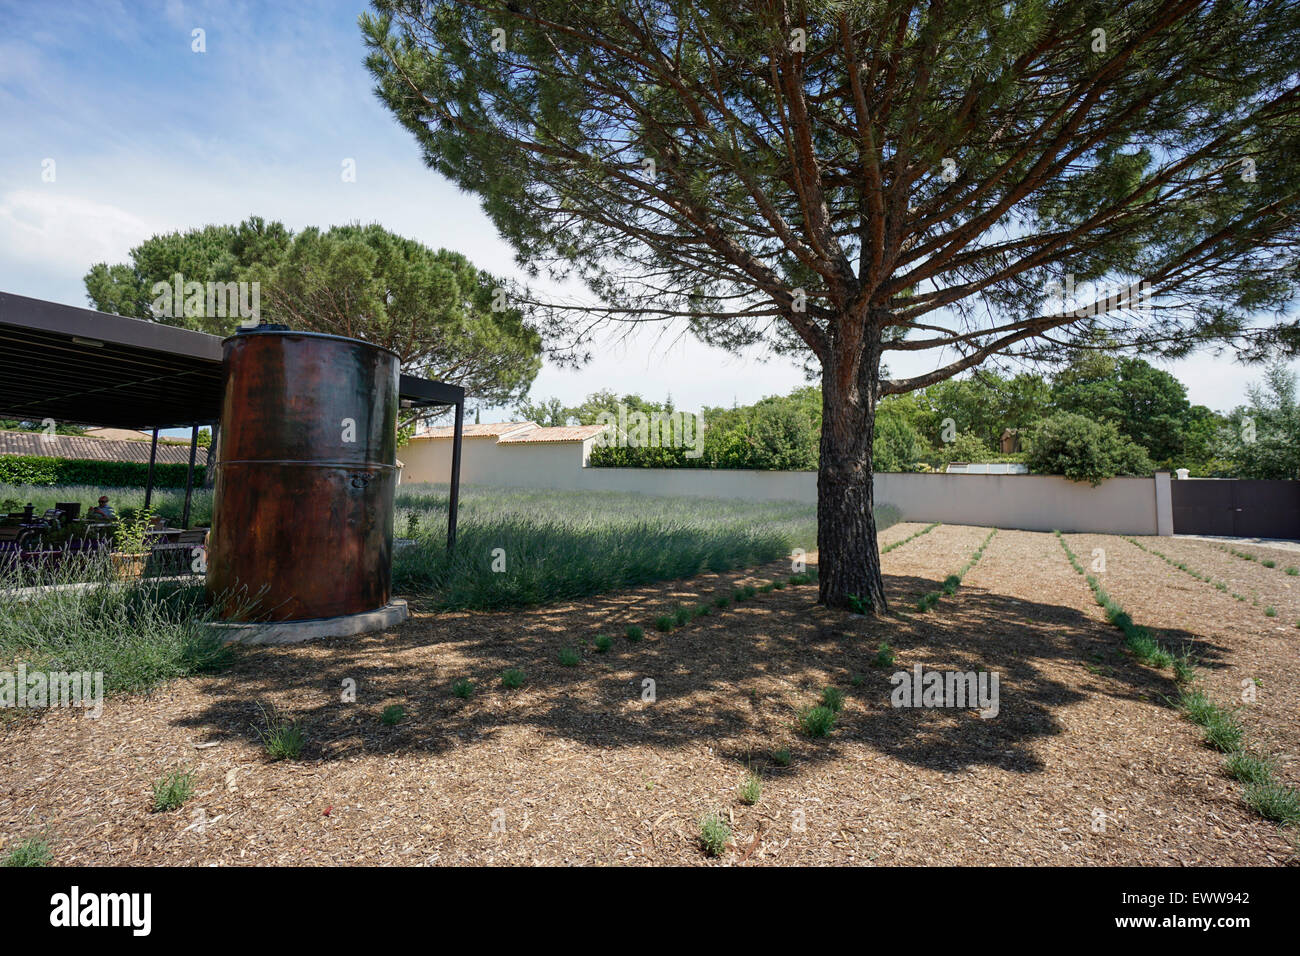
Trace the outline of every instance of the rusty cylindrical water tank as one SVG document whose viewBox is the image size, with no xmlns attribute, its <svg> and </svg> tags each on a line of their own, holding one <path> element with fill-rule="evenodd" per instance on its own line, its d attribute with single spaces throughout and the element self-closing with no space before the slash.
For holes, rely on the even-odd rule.
<svg viewBox="0 0 1300 956">
<path fill-rule="evenodd" d="M 395 353 L 361 341 L 338 336 L 262 328 L 241 331 L 223 342 L 224 390 L 206 582 L 208 594 L 226 620 L 281 621 L 316 619 L 372 611 L 390 603 L 399 362 Z"/>
</svg>

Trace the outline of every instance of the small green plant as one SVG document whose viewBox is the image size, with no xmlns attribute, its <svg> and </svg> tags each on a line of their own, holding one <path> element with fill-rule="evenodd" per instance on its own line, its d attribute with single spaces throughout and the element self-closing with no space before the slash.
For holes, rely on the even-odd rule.
<svg viewBox="0 0 1300 956">
<path fill-rule="evenodd" d="M 784 748 L 771 752 L 771 758 L 774 764 L 781 767 L 789 767 L 792 761 L 792 756 L 789 749 Z"/>
<path fill-rule="evenodd" d="M 632 642 L 638 642 L 644 638 L 644 631 L 640 626 L 634 625 L 628 625 L 625 630 L 625 635 L 626 639 Z"/>
<path fill-rule="evenodd" d="M 772 592 L 774 588 L 774 582 L 769 582 L 764 584 L 758 588 L 759 592 L 764 594 Z"/>
<path fill-rule="evenodd" d="M 782 579 L 777 579 L 771 582 L 771 587 L 775 590 L 781 590 L 786 587 L 786 583 Z"/>
<path fill-rule="evenodd" d="M 761 780 L 757 774 L 751 771 L 745 777 L 742 781 L 739 788 L 739 800 L 746 805 L 756 805 L 761 797 L 762 785 Z"/>
<path fill-rule="evenodd" d="M 53 856 L 50 846 L 43 838 L 31 837 L 21 843 L 6 855 L 3 862 L 4 867 L 47 867 L 52 862 Z"/>
<path fill-rule="evenodd" d="M 700 844 L 705 853 L 711 857 L 718 857 L 724 852 L 732 836 L 729 825 L 720 813 L 714 812 L 704 816 L 700 822 Z"/>
<path fill-rule="evenodd" d="M 144 554 L 148 549 L 145 543 L 146 534 L 152 527 L 154 516 L 153 508 L 142 508 L 133 515 L 122 517 L 113 529 L 114 545 L 118 551 L 131 554 Z"/>
<path fill-rule="evenodd" d="M 1246 750 L 1239 750 L 1228 755 L 1224 763 L 1224 768 L 1228 775 L 1241 782 L 1248 784 L 1262 784 L 1271 781 L 1273 777 L 1273 765 L 1271 761 Z"/>
<path fill-rule="evenodd" d="M 596 635 L 594 642 L 594 646 L 597 653 L 606 653 L 612 648 L 613 644 L 612 638 L 604 634 Z"/>
<path fill-rule="evenodd" d="M 917 607 L 920 612 L 927 612 L 937 604 L 941 598 L 941 592 L 937 591 L 932 591 L 925 594 L 917 603 Z"/>
<path fill-rule="evenodd" d="M 1197 688 L 1183 689 L 1178 702 L 1178 708 L 1188 720 L 1195 724 L 1204 726 L 1211 718 L 1218 708 L 1201 689 Z"/>
<path fill-rule="evenodd" d="M 467 678 L 462 677 L 457 679 L 452 685 L 452 692 L 457 698 L 464 699 L 468 699 L 473 696 L 475 690 L 475 686 L 473 682 Z"/>
<path fill-rule="evenodd" d="M 1194 678 L 1196 663 L 1188 649 L 1184 648 L 1182 652 L 1174 657 L 1172 663 L 1175 681 L 1180 684 L 1187 684 Z"/>
<path fill-rule="evenodd" d="M 730 603 L 730 598 L 725 595 L 719 595 L 713 599 L 713 605 L 719 609 L 724 609 L 728 607 Z"/>
<path fill-rule="evenodd" d="M 386 726 L 394 726 L 401 722 L 405 715 L 405 707 L 399 704 L 393 704 L 385 707 L 381 714 L 381 723 Z"/>
<path fill-rule="evenodd" d="M 855 613 L 864 615 L 869 614 L 872 610 L 872 603 L 870 597 L 862 598 L 856 595 L 851 594 L 846 597 L 851 611 Z"/>
<path fill-rule="evenodd" d="M 1289 566 L 1284 569 L 1284 573 L 1290 576 L 1295 576 L 1300 575 L 1300 568 L 1293 566 Z"/>
<path fill-rule="evenodd" d="M 180 808 L 193 794 L 194 776 L 192 772 L 177 769 L 168 773 L 153 783 L 153 812 L 166 812 Z"/>
<path fill-rule="evenodd" d="M 799 729 L 807 736 L 814 738 L 819 738 L 828 736 L 834 725 L 836 718 L 836 712 L 825 706 L 814 706 L 801 711 L 798 718 Z"/>
<path fill-rule="evenodd" d="M 305 743 L 305 738 L 300 720 L 290 719 L 273 706 L 268 708 L 262 706 L 263 728 L 254 728 L 259 733 L 265 752 L 273 761 L 298 759 Z"/>
<path fill-rule="evenodd" d="M 1247 804 L 1264 818 L 1289 826 L 1300 825 L 1300 796 L 1295 789 L 1271 780 L 1248 785 L 1243 796 Z"/>
<path fill-rule="evenodd" d="M 886 642 L 881 642 L 871 663 L 874 668 L 885 669 L 893 666 L 895 659 L 895 650 Z"/>
<path fill-rule="evenodd" d="M 570 647 L 564 647 L 559 651 L 558 660 L 561 665 L 567 667 L 575 667 L 579 665 L 581 661 L 581 654 L 577 649 Z"/>
<path fill-rule="evenodd" d="M 1267 606 L 1264 611 L 1265 616 L 1272 618 L 1277 616 L 1277 612 L 1275 607 L 1271 606 Z"/>
<path fill-rule="evenodd" d="M 709 604 L 705 603 L 696 606 L 692 612 L 694 617 L 704 617 L 712 615 L 713 609 Z"/>
<path fill-rule="evenodd" d="M 1229 711 L 1217 707 L 1215 712 L 1202 727 L 1205 742 L 1221 752 L 1230 753 L 1239 749 L 1242 743 L 1243 731 L 1235 716 Z"/>
<path fill-rule="evenodd" d="M 683 607 L 677 607 L 673 614 L 673 623 L 677 626 L 682 626 L 688 623 L 692 618 L 692 613 L 690 609 Z"/>
<path fill-rule="evenodd" d="M 865 677 L 861 674 L 854 673 L 850 678 L 850 684 L 854 687 L 862 687 L 865 683 Z"/>
<path fill-rule="evenodd" d="M 526 680 L 524 671 L 517 668 L 511 668 L 502 672 L 500 679 L 500 685 L 508 689 L 517 689 L 523 686 Z"/>
<path fill-rule="evenodd" d="M 845 699 L 844 693 L 835 687 L 826 687 L 823 691 L 821 697 L 822 704 L 833 712 L 838 713 L 842 710 Z"/>
<path fill-rule="evenodd" d="M 673 615 L 662 615 L 656 618 L 655 626 L 658 631 L 666 633 L 672 631 L 675 625 Z"/>
</svg>

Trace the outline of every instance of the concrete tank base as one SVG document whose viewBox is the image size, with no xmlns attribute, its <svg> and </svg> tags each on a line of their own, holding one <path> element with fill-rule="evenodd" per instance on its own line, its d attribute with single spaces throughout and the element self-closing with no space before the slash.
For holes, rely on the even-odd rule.
<svg viewBox="0 0 1300 956">
<path fill-rule="evenodd" d="M 390 604 L 376 610 L 327 618 L 262 623 L 216 622 L 205 625 L 211 633 L 219 636 L 223 644 L 235 643 L 257 645 L 290 644 L 331 637 L 344 637 L 385 630 L 404 622 L 409 616 L 407 601 L 395 598 Z"/>
</svg>

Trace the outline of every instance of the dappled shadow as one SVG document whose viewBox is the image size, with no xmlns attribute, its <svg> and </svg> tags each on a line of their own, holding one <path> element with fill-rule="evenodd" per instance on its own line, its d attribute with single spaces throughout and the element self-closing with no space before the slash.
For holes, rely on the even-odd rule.
<svg viewBox="0 0 1300 956">
<path fill-rule="evenodd" d="M 443 752 L 520 727 L 598 748 L 707 746 L 740 764 L 758 763 L 777 774 L 769 754 L 782 747 L 796 750 L 799 764 L 835 759 L 856 743 L 919 767 L 948 771 L 984 764 L 1026 774 L 1040 769 L 1033 741 L 1064 732 L 1060 712 L 1098 694 L 1119 701 L 1164 701 L 1176 693 L 1170 676 L 1138 665 L 1122 651 L 1119 632 L 1071 607 L 1021 600 L 966 586 L 928 615 L 901 610 L 874 620 L 817 607 L 815 585 L 787 587 L 711 613 L 665 635 L 654 632 L 654 619 L 678 604 L 696 605 L 746 582 L 760 583 L 789 573 L 782 562 L 749 573 L 737 572 L 651 586 L 557 606 L 503 613 L 448 613 L 423 616 L 392 633 L 288 647 L 240 650 L 233 668 L 202 681 L 204 707 L 179 721 L 210 740 L 237 739 L 256 745 L 262 706 L 270 702 L 301 721 L 309 743 L 304 758 L 331 762 L 365 753 Z M 893 708 L 890 676 L 918 664 L 927 669 L 999 672 L 1001 712 L 986 721 L 973 710 Z M 793 730 L 799 710 L 814 705 L 829 684 L 844 690 L 848 701 L 830 737 L 810 741 Z M 907 597 L 933 588 L 933 580 L 886 575 L 890 597 L 903 609 Z M 1185 631 L 1159 634 L 1168 646 L 1195 645 L 1213 660 L 1222 650 Z M 404 705 L 408 716 L 394 728 L 381 725 L 377 713 L 390 702 Z M 518 691 L 501 688 L 498 678 L 506 668 L 522 668 L 528 680 Z M 897 654 L 892 666 L 873 666 L 881 641 L 887 641 Z M 564 647 L 582 648 L 581 665 L 566 668 L 557 658 Z M 465 701 L 453 695 L 453 683 L 463 677 L 475 683 L 476 693 Z M 614 639 L 611 651 L 597 654 L 591 642 L 601 632 Z M 633 644 L 622 635 L 628 623 L 644 627 L 645 639 Z M 348 682 L 356 682 L 356 703 L 341 699 Z M 643 700 L 647 679 L 654 682 L 654 702 Z"/>
</svg>

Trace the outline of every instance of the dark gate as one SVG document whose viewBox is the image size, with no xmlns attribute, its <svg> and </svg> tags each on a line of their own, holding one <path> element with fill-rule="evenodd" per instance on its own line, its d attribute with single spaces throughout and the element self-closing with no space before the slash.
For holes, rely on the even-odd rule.
<svg viewBox="0 0 1300 956">
<path fill-rule="evenodd" d="M 1188 479 L 1171 481 L 1174 533 L 1181 534 L 1300 539 L 1300 482 L 1283 480 Z"/>
</svg>

